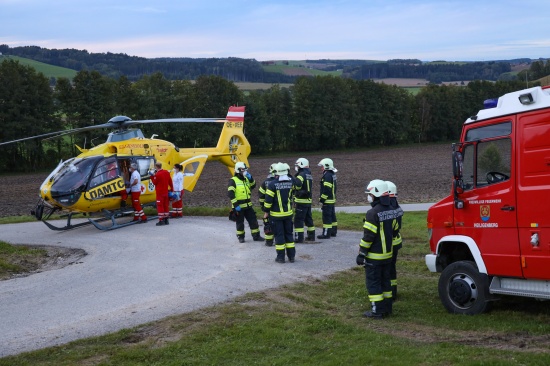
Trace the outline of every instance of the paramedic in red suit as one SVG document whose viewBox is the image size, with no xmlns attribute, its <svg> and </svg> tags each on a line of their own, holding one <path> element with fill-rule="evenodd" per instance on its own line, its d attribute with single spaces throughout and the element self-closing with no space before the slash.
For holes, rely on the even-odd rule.
<svg viewBox="0 0 550 366">
<path fill-rule="evenodd" d="M 169 215 L 169 199 L 168 192 L 174 190 L 173 183 L 170 173 L 166 170 L 162 169 L 162 162 L 155 162 L 155 170 L 150 172 L 151 180 L 155 186 L 156 195 L 156 199 L 157 209 L 159 221 L 156 226 L 168 225 L 169 223 L 168 219 Z"/>
<path fill-rule="evenodd" d="M 129 170 L 131 174 L 130 181 L 130 189 L 132 201 L 132 205 L 134 210 L 134 217 L 133 221 L 138 221 L 141 223 L 147 222 L 147 218 L 140 203 L 141 187 L 141 179 L 137 164 L 136 163 L 132 163 Z M 122 191 L 125 193 L 127 191 Z"/>
</svg>

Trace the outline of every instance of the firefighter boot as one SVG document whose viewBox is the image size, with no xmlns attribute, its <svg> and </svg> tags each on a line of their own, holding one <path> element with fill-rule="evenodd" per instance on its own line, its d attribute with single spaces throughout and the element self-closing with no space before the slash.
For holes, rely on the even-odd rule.
<svg viewBox="0 0 550 366">
<path fill-rule="evenodd" d="M 164 218 L 163 220 L 165 224 L 165 225 L 169 225 L 169 221 L 168 218 Z"/>
<path fill-rule="evenodd" d="M 278 263 L 285 263 L 285 249 L 281 249 L 283 250 L 277 250 L 277 256 L 275 260 Z"/>
<path fill-rule="evenodd" d="M 307 234 L 307 238 L 304 240 L 309 241 L 315 241 L 315 231 L 308 231 Z"/>
<path fill-rule="evenodd" d="M 380 307 L 382 307 L 382 301 L 378 301 L 380 302 L 371 302 L 371 311 L 368 311 L 364 313 L 363 314 L 364 317 L 375 319 L 383 319 L 384 315 L 381 311 Z"/>
<path fill-rule="evenodd" d="M 295 243 L 303 243 L 304 241 L 304 233 L 302 232 L 298 233 L 294 233 L 296 234 L 295 237 Z"/>
<path fill-rule="evenodd" d="M 294 248 L 286 248 L 286 253 L 288 257 L 290 263 L 294 263 L 295 259 L 296 249 Z"/>
<path fill-rule="evenodd" d="M 245 238 L 244 235 L 240 236 L 241 235 L 237 236 L 239 243 L 243 243 L 245 242 Z"/>
<path fill-rule="evenodd" d="M 318 239 L 330 239 L 331 235 L 331 229 L 323 229 L 323 233 L 322 234 L 317 236 Z"/>
<path fill-rule="evenodd" d="M 273 246 L 273 239 L 266 239 L 265 244 L 265 246 Z"/>
<path fill-rule="evenodd" d="M 336 237 L 337 231 L 337 226 L 333 226 L 331 230 L 331 237 Z"/>
<path fill-rule="evenodd" d="M 256 233 L 252 235 L 253 237 L 253 241 L 264 241 L 265 239 L 261 236 L 259 232 L 257 233 Z"/>
</svg>

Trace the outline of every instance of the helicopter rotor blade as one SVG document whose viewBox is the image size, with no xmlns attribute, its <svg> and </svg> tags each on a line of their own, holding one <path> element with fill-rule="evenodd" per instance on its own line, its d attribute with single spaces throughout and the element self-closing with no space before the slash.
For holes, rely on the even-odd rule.
<svg viewBox="0 0 550 366">
<path fill-rule="evenodd" d="M 38 139 L 42 138 L 44 140 L 48 140 L 67 135 L 81 132 L 89 130 L 104 128 L 112 128 L 112 124 L 106 123 L 105 124 L 90 126 L 79 128 L 67 130 L 52 132 L 44 134 L 19 139 L 0 143 L 0 146 L 21 142 L 34 139 Z"/>
<path fill-rule="evenodd" d="M 133 120 L 124 116 L 118 116 L 113 118 L 106 123 L 102 124 L 54 132 L 38 135 L 0 143 L 0 146 L 36 139 L 48 140 L 68 135 L 96 129 L 120 129 L 139 124 L 162 123 L 195 123 L 199 122 L 210 123 L 224 123 L 228 120 L 224 118 L 177 118 L 159 119 Z"/>
<path fill-rule="evenodd" d="M 195 123 L 199 122 L 208 123 L 225 123 L 227 120 L 224 118 L 169 118 L 167 119 L 161 119 L 139 120 L 129 120 L 122 123 L 121 126 L 129 126 L 137 124 L 163 123 Z"/>
</svg>

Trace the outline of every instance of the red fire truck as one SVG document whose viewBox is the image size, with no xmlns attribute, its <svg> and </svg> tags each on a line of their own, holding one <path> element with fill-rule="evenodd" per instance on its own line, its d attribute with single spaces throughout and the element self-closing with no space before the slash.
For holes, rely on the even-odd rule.
<svg viewBox="0 0 550 366">
<path fill-rule="evenodd" d="M 449 312 L 474 315 L 484 312 L 499 295 L 511 295 L 550 300 L 550 87 L 534 87 L 485 101 L 485 108 L 465 121 L 463 126 L 460 143 L 452 144 L 452 163 L 453 177 L 451 194 L 430 208 L 427 219 L 431 253 L 425 256 L 426 264 L 430 271 L 441 273 L 438 285 L 439 296 L 444 306 Z"/>
</svg>

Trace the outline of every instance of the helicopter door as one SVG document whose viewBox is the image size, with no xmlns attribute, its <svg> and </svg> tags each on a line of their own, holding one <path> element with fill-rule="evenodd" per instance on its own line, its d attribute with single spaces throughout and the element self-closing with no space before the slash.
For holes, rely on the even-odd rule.
<svg viewBox="0 0 550 366">
<path fill-rule="evenodd" d="M 123 178 L 119 172 L 118 164 L 116 156 L 111 156 L 104 159 L 97 164 L 95 169 L 91 176 L 87 191 L 86 198 L 91 199 L 98 199 L 118 195 L 121 190 L 125 189 L 125 183 Z"/>
<path fill-rule="evenodd" d="M 193 190 L 208 158 L 208 155 L 199 155 L 188 159 L 180 163 L 182 166 L 184 178 L 184 182 L 183 186 L 185 190 L 189 191 Z"/>
</svg>

